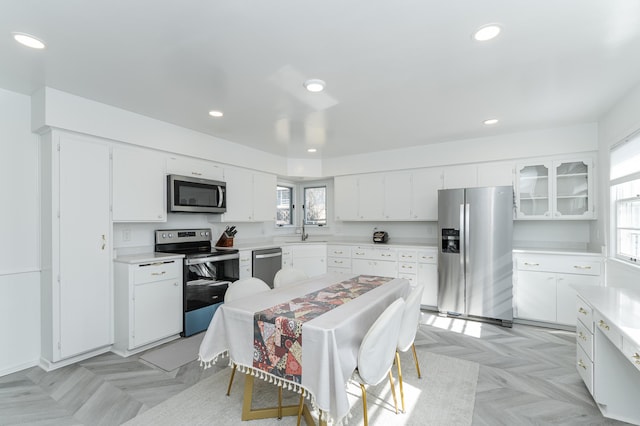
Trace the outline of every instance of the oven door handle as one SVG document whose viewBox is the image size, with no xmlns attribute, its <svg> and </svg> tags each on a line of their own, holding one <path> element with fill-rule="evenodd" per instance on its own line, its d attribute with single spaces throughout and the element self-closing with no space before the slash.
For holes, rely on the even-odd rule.
<svg viewBox="0 0 640 426">
<path fill-rule="evenodd" d="M 235 253 L 233 254 L 223 255 L 219 255 L 208 257 L 190 259 L 188 258 L 184 261 L 187 266 L 200 264 L 207 263 L 222 261 L 226 260 L 239 259 L 239 253 Z"/>
</svg>

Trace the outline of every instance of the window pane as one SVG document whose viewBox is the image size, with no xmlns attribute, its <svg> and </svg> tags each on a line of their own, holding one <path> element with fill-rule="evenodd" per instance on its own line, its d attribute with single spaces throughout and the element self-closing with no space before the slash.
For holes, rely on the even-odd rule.
<svg viewBox="0 0 640 426">
<path fill-rule="evenodd" d="M 293 223 L 292 206 L 292 200 L 293 188 L 289 187 L 281 186 L 277 186 L 277 206 L 276 225 L 281 226 L 286 225 L 290 225 Z"/>
<path fill-rule="evenodd" d="M 304 199 L 305 215 L 304 220 L 306 225 L 326 225 L 326 186 L 320 187 L 309 187 L 304 189 Z"/>
</svg>

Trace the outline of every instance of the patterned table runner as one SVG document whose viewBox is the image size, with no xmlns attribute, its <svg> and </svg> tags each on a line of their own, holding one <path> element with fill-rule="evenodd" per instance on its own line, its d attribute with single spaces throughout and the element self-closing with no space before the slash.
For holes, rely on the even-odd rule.
<svg viewBox="0 0 640 426">
<path fill-rule="evenodd" d="M 394 278 L 360 275 L 353 278 L 277 305 L 270 308 L 254 314 L 254 348 L 253 367 L 297 384 L 301 384 L 302 346 L 302 324 L 352 300 L 389 281 Z"/>
</svg>

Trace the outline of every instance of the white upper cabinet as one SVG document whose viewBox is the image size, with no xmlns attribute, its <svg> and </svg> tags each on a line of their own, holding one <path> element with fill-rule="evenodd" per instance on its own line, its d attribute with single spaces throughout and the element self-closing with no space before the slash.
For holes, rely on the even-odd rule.
<svg viewBox="0 0 640 426">
<path fill-rule="evenodd" d="M 339 176 L 334 179 L 334 199 L 335 219 L 340 221 L 351 221 L 358 220 L 358 180 L 357 176 Z"/>
<path fill-rule="evenodd" d="M 166 185 L 164 156 L 156 151 L 126 147 L 114 146 L 112 152 L 112 196 L 113 222 L 166 222 Z"/>
<path fill-rule="evenodd" d="M 577 160 L 558 160 L 528 164 L 521 164 L 516 167 L 516 191 L 517 219 L 595 219 L 593 192 L 592 163 L 591 159 L 579 159 Z"/>
<path fill-rule="evenodd" d="M 276 212 L 277 180 L 275 175 L 250 171 L 245 169 L 231 167 L 225 169 L 224 174 L 227 191 L 227 210 L 223 217 L 223 222 L 261 222 L 274 221 Z"/>
<path fill-rule="evenodd" d="M 361 220 L 384 220 L 385 196 L 385 174 L 367 174 L 358 176 L 358 218 Z"/>
<path fill-rule="evenodd" d="M 471 165 L 462 165 L 448 166 L 443 169 L 443 189 L 462 188 L 478 187 L 477 174 L 477 166 L 473 164 Z"/>
<path fill-rule="evenodd" d="M 412 212 L 412 180 L 410 172 L 397 172 L 395 173 L 386 173 L 384 177 L 384 187 L 385 191 L 384 196 L 385 201 L 384 208 L 384 220 L 410 220 Z"/>
<path fill-rule="evenodd" d="M 175 174 L 184 176 L 223 181 L 224 169 L 217 164 L 210 161 L 197 159 L 188 157 L 176 156 L 171 156 L 166 158 L 166 166 L 167 174 Z"/>
<path fill-rule="evenodd" d="M 437 221 L 438 210 L 437 206 L 438 194 L 438 190 L 443 189 L 442 182 L 442 170 L 430 168 L 413 171 L 411 175 L 411 220 Z"/>
<path fill-rule="evenodd" d="M 477 186 L 480 187 L 503 186 L 513 186 L 514 178 L 514 164 L 510 163 L 489 163 L 485 164 L 479 164 L 477 167 Z"/>
</svg>

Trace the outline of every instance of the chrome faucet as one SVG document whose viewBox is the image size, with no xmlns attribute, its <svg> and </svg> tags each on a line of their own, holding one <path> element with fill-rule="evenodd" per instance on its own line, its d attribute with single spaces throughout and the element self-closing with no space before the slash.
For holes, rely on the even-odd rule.
<svg viewBox="0 0 640 426">
<path fill-rule="evenodd" d="M 304 241 L 308 238 L 308 234 L 305 233 L 305 217 L 306 213 L 304 204 L 303 203 L 302 208 L 303 212 L 302 223 L 301 240 Z"/>
</svg>

